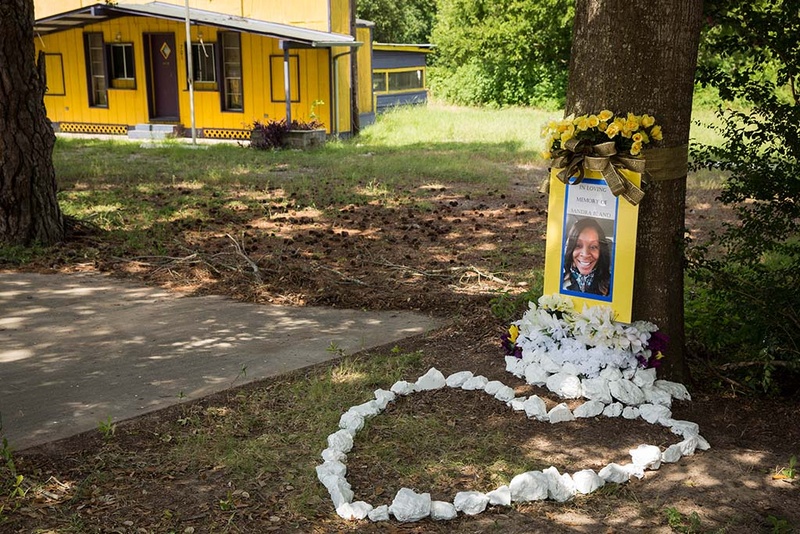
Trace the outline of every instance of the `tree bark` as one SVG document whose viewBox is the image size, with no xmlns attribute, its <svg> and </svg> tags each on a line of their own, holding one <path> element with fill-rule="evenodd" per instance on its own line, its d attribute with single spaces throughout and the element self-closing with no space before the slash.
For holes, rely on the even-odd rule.
<svg viewBox="0 0 800 534">
<path fill-rule="evenodd" d="M 702 22 L 702 0 L 577 0 L 569 72 L 566 113 L 585 114 L 607 109 L 619 113 L 651 114 L 663 128 L 662 147 L 675 147 L 688 143 L 691 117 L 691 106 L 700 30 Z M 684 380 L 689 377 L 686 364 L 683 301 L 683 255 L 686 176 L 677 179 L 648 183 L 645 197 L 640 205 L 634 281 L 633 318 L 654 321 L 670 338 L 667 357 L 663 362 L 662 373 L 670 378 Z"/>
<path fill-rule="evenodd" d="M 52 160 L 55 136 L 47 118 L 43 98 L 45 88 L 44 57 L 40 55 L 38 70 L 36 65 L 33 28 L 34 12 L 32 0 L 4 0 L 0 5 L 0 244 L 28 245 L 34 243 L 50 244 L 62 241 L 64 234 L 63 218 L 56 199 L 57 188 Z"/>
</svg>

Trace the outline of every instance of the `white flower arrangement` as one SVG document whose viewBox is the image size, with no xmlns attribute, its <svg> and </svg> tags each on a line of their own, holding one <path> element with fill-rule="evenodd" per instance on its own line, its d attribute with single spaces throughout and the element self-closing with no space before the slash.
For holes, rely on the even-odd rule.
<svg viewBox="0 0 800 534">
<path fill-rule="evenodd" d="M 538 362 L 544 352 L 550 360 L 561 366 L 569 362 L 576 367 L 579 375 L 589 378 L 597 377 L 603 369 L 612 366 L 624 371 L 628 369 L 634 371 L 638 367 L 656 367 L 663 356 L 661 352 L 665 341 L 663 337 L 652 337 L 659 330 L 654 324 L 644 321 L 639 321 L 629 324 L 616 321 L 614 311 L 608 306 L 585 307 L 579 313 L 570 298 L 558 295 L 544 295 L 538 300 L 538 304 L 531 302 L 528 310 L 519 321 L 513 323 L 508 335 L 504 336 L 504 345 L 509 355 L 517 354 L 525 363 Z"/>
</svg>

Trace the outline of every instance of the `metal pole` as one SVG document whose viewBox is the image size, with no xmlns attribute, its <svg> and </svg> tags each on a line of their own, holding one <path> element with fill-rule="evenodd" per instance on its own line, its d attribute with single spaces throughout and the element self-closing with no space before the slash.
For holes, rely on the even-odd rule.
<svg viewBox="0 0 800 534">
<path fill-rule="evenodd" d="M 290 62 L 289 47 L 288 43 L 284 41 L 284 82 L 286 109 L 286 120 L 288 125 L 291 125 L 292 121 L 291 114 L 291 91 L 290 68 Z"/>
<path fill-rule="evenodd" d="M 191 40 L 190 27 L 190 19 L 189 0 L 185 0 L 185 21 L 186 43 L 188 70 L 188 81 L 191 123 L 192 145 L 197 145 L 196 136 L 195 109 L 194 100 L 193 78 L 194 78 Z"/>
</svg>

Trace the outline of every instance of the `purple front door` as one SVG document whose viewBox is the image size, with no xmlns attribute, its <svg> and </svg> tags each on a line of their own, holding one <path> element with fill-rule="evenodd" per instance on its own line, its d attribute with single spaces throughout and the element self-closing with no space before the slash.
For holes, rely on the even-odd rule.
<svg viewBox="0 0 800 534">
<path fill-rule="evenodd" d="M 145 44 L 149 110 L 151 119 L 171 121 L 179 121 L 178 87 L 176 61 L 177 53 L 174 34 L 144 34 Z"/>
</svg>

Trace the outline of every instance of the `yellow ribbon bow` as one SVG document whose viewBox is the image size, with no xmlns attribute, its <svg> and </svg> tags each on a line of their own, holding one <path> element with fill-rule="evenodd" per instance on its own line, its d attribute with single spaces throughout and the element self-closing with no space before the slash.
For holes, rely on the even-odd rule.
<svg viewBox="0 0 800 534">
<path fill-rule="evenodd" d="M 592 145 L 590 141 L 573 138 L 565 143 L 563 149 L 556 151 L 551 164 L 555 169 L 561 169 L 556 175 L 564 184 L 577 184 L 584 180 L 585 170 L 597 171 L 601 173 L 614 196 L 621 196 L 633 205 L 637 205 L 644 198 L 644 191 L 628 180 L 619 170 L 624 169 L 641 174 L 645 172 L 645 159 L 623 156 L 618 154 L 614 142 L 610 141 Z"/>
</svg>

